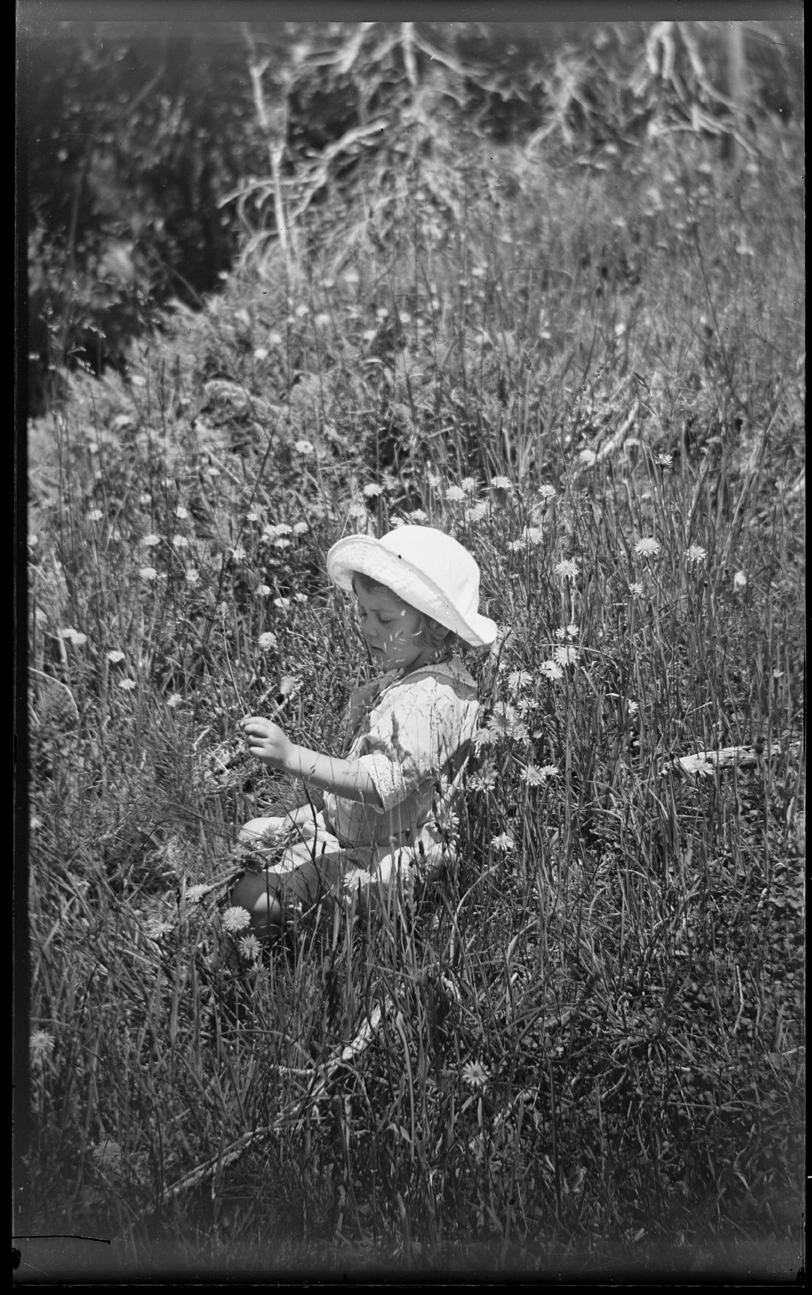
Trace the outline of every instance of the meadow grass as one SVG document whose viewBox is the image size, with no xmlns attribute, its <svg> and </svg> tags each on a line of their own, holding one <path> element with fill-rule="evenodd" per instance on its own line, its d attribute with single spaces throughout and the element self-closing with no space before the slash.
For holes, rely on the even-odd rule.
<svg viewBox="0 0 812 1295">
<path fill-rule="evenodd" d="M 270 251 L 241 266 L 199 316 L 180 312 L 133 359 L 128 382 L 70 375 L 67 400 L 29 430 L 31 1115 L 20 1231 L 113 1237 L 103 1261 L 59 1247 L 49 1261 L 58 1271 L 225 1275 L 331 1271 L 676 1272 L 748 1268 L 788 1276 L 800 1262 L 803 1080 L 803 301 L 800 190 L 780 136 L 736 171 L 720 171 L 702 141 L 662 136 L 622 161 L 611 148 L 583 167 L 509 149 L 458 163 L 445 206 L 430 174 L 407 175 L 298 270 Z M 307 745 L 336 750 L 350 682 L 367 669 L 346 605 L 325 583 L 324 552 L 348 529 L 381 533 L 402 519 L 445 527 L 473 551 L 483 571 L 482 608 L 501 625 L 495 649 L 469 655 L 484 705 L 446 879 L 390 920 L 364 928 L 341 912 L 318 914 L 272 954 L 230 970 L 216 959 L 237 830 L 249 817 L 300 803 L 302 790 L 248 761 L 236 733 L 240 716 L 280 709 L 290 734 Z"/>
</svg>

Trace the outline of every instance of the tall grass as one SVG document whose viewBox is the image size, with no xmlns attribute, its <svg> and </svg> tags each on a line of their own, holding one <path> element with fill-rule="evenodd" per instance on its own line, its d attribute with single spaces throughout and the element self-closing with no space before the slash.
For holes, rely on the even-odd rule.
<svg viewBox="0 0 812 1295">
<path fill-rule="evenodd" d="M 623 162 L 610 149 L 582 167 L 512 150 L 456 166 L 445 206 L 427 172 L 405 175 L 296 275 L 270 252 L 241 269 L 200 317 L 181 315 L 144 351 L 130 384 L 72 376 L 64 408 L 30 429 L 32 1135 L 21 1231 L 112 1236 L 111 1271 L 241 1274 L 345 1268 L 594 1272 L 613 1266 L 673 1272 L 752 1263 L 775 1272 L 797 1263 L 802 1096 L 803 324 L 799 192 L 778 144 L 728 180 L 697 141 L 662 137 Z M 281 705 L 289 731 L 306 744 L 337 750 L 349 681 L 365 668 L 340 596 L 325 588 L 323 553 L 348 528 L 380 532 L 415 513 L 469 545 L 483 569 L 483 606 L 503 629 L 492 653 L 471 655 L 484 707 L 446 879 L 368 930 L 337 911 L 301 925 L 284 947 L 236 971 L 218 963 L 219 910 L 235 867 L 235 831 L 246 818 L 296 803 L 301 790 L 252 766 L 235 737 L 238 718 Z M 686 772 L 680 757 L 732 748 L 738 753 Z M 59 1268 L 79 1272 L 95 1263 L 60 1249 Z"/>
</svg>

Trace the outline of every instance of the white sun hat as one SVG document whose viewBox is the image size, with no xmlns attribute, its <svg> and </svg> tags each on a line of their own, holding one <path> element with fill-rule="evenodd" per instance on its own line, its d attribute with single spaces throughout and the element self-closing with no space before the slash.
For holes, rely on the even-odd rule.
<svg viewBox="0 0 812 1295">
<path fill-rule="evenodd" d="M 344 591 L 351 592 L 353 573 L 362 574 L 390 589 L 411 606 L 431 617 L 473 646 L 490 646 L 497 636 L 497 625 L 478 611 L 480 576 L 479 567 L 472 555 L 454 538 L 439 530 L 421 525 L 412 526 L 404 525 L 390 532 L 379 540 L 366 535 L 349 536 L 337 542 L 327 553 L 327 568 L 330 578 Z"/>
</svg>

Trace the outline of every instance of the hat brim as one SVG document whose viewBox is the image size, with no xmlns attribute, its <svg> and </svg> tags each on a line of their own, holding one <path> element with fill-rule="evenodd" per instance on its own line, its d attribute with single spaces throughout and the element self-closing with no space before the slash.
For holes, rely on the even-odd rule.
<svg viewBox="0 0 812 1295">
<path fill-rule="evenodd" d="M 498 630 L 494 621 L 476 612 L 463 616 L 429 576 L 406 559 L 389 551 L 376 539 L 369 535 L 347 536 L 332 546 L 327 555 L 327 572 L 338 587 L 347 592 L 352 592 L 352 578 L 355 573 L 362 574 L 390 589 L 407 603 L 435 620 L 473 646 L 482 647 L 489 646 L 495 641 Z"/>
</svg>

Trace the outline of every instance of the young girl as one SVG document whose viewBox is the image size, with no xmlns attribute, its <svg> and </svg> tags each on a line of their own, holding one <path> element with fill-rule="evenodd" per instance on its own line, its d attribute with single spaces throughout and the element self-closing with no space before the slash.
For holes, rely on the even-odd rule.
<svg viewBox="0 0 812 1295">
<path fill-rule="evenodd" d="M 247 872 L 236 882 L 230 902 L 247 909 L 258 935 L 280 928 L 286 910 L 307 908 L 324 896 L 356 898 L 362 910 L 390 901 L 400 888 L 408 894 L 415 874 L 431 878 L 442 865 L 442 828 L 450 812 L 455 780 L 474 730 L 478 709 L 475 684 L 454 650 L 458 637 L 475 646 L 488 646 L 496 638 L 496 624 L 478 612 L 480 570 L 472 555 L 451 536 L 427 526 L 402 526 L 378 540 L 365 536 L 347 537 L 333 546 L 327 556 L 327 572 L 339 588 L 355 594 L 362 636 L 381 674 L 374 683 L 352 691 L 348 718 L 350 745 L 343 759 L 296 745 L 276 722 L 252 716 L 241 722 L 250 751 L 272 768 L 298 777 L 323 793 L 323 810 L 318 813 L 308 803 L 282 819 L 254 819 L 240 831 L 240 843 L 272 846 L 285 831 L 290 838 L 280 862 L 259 872 Z"/>
</svg>

